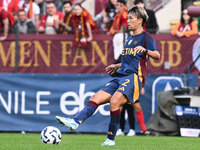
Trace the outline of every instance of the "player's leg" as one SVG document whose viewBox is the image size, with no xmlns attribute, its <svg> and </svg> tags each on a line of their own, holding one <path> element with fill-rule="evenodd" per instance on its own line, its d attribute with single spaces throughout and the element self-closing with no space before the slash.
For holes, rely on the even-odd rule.
<svg viewBox="0 0 200 150">
<path fill-rule="evenodd" d="M 144 117 L 143 113 L 142 108 L 139 101 L 135 103 L 134 102 L 133 106 L 136 112 L 136 117 L 140 126 L 141 131 L 144 132 L 146 131 L 145 120 L 144 122 Z"/>
<path fill-rule="evenodd" d="M 119 125 L 120 120 L 120 116 L 123 103 L 124 105 L 127 101 L 127 99 L 125 95 L 117 91 L 112 97 L 110 101 L 110 121 L 108 129 L 107 138 L 105 142 L 101 144 L 104 145 L 110 146 L 115 145 L 115 141 L 114 141 L 116 133 L 117 130 Z"/>
<path fill-rule="evenodd" d="M 126 104 L 124 104 L 122 108 L 120 119 L 120 126 L 116 134 L 118 136 L 124 136 L 124 132 L 122 131 L 124 131 L 125 123 L 125 114 L 126 108 Z"/>
<path fill-rule="evenodd" d="M 130 129 L 127 135 L 128 136 L 134 136 L 135 134 L 135 119 L 133 106 L 129 104 L 125 104 L 127 109 L 129 123 Z"/>
<path fill-rule="evenodd" d="M 119 86 L 117 90 L 112 97 L 110 103 L 110 111 L 111 117 L 109 126 L 108 130 L 107 139 L 108 139 L 114 142 L 115 137 L 118 126 L 120 119 L 120 110 L 123 104 L 128 103 L 132 104 L 139 98 L 140 84 L 141 83 L 139 80 L 137 75 L 135 74 L 130 74 L 132 75 L 121 77 L 119 77 L 118 80 Z M 105 143 L 106 141 L 102 144 L 105 145 L 106 145 Z"/>
<path fill-rule="evenodd" d="M 90 100 L 85 108 L 77 114 L 76 115 L 74 118 L 75 121 L 80 124 L 90 117 L 95 112 L 99 105 L 104 104 L 109 102 L 112 95 L 106 92 L 101 90 L 101 91 L 98 92 L 90 98 Z"/>
<path fill-rule="evenodd" d="M 72 119 L 68 118 L 60 117 L 61 116 L 56 116 L 56 120 L 62 125 L 68 127 L 71 131 L 72 129 L 72 131 L 77 129 L 79 125 L 91 116 L 95 111 L 99 105 L 109 102 L 110 98 L 111 98 L 111 94 L 108 93 L 104 91 L 100 91 L 98 92 L 90 98 L 90 100 L 86 106 Z"/>
</svg>

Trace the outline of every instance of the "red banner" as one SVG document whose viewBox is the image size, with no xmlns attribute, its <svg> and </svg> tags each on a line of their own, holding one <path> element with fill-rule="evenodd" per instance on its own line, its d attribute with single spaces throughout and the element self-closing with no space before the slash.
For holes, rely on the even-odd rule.
<svg viewBox="0 0 200 150">
<path fill-rule="evenodd" d="M 14 72 L 15 68 L 15 62 L 17 58 L 18 62 L 18 72 L 23 73 L 105 73 L 105 66 L 106 66 L 114 62 L 113 53 L 112 37 L 102 34 L 93 36 L 94 40 L 90 43 L 88 49 L 82 49 L 73 47 L 73 41 L 74 37 L 67 35 L 20 35 L 18 45 L 18 56 L 16 59 L 15 47 L 16 43 L 15 42 L 15 35 L 10 35 L 8 39 L 4 42 L 0 42 L 0 68 L 1 66 L 0 72 Z"/>
<path fill-rule="evenodd" d="M 15 63 L 17 60 L 18 64 L 17 71 L 20 73 L 105 73 L 105 67 L 110 64 L 114 63 L 113 53 L 112 36 L 104 34 L 95 34 L 93 41 L 89 45 L 89 49 L 81 49 L 73 47 L 73 35 L 20 35 L 19 38 L 17 54 L 15 51 L 15 36 L 10 34 L 6 41 L 0 42 L 0 73 L 10 73 L 14 72 L 15 68 Z M 159 50 L 161 55 L 161 60 L 157 61 L 150 59 L 148 69 L 148 73 L 168 74 L 179 73 L 185 73 L 189 67 L 193 62 L 193 47 L 194 43 L 198 36 L 193 36 L 189 38 L 178 38 L 174 37 L 169 34 L 159 34 L 157 35 L 153 35 L 156 41 Z M 199 73 L 198 69 L 195 67 L 190 71 L 193 73 Z"/>
<path fill-rule="evenodd" d="M 165 73 L 167 74 L 182 73 L 186 73 L 188 69 L 193 62 L 193 55 L 195 51 L 198 51 L 199 51 L 200 54 L 200 50 L 196 50 L 193 48 L 194 42 L 200 37 L 198 36 L 192 36 L 188 38 L 181 38 L 175 37 L 169 34 L 160 34 L 156 35 L 152 35 L 156 41 L 157 46 L 161 55 L 161 59 L 158 61 L 156 61 L 152 59 L 150 59 L 148 69 L 148 73 L 157 73 L 161 74 Z M 198 69 L 194 66 L 191 71 L 193 73 L 200 73 Z"/>
</svg>

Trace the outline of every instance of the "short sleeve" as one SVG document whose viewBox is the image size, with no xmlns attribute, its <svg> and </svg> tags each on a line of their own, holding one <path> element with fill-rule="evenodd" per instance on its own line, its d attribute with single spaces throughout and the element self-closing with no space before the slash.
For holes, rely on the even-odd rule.
<svg viewBox="0 0 200 150">
<path fill-rule="evenodd" d="M 90 15 L 85 11 L 83 11 L 83 14 L 85 22 L 90 22 Z"/>
<path fill-rule="evenodd" d="M 156 43 L 156 42 L 153 37 L 149 34 L 144 35 L 146 36 L 147 42 L 147 49 L 153 51 L 154 50 L 158 50 Z"/>
<path fill-rule="evenodd" d="M 7 14 L 5 10 L 2 10 L 0 14 L 2 20 L 6 20 L 4 19 L 8 18 Z"/>
</svg>

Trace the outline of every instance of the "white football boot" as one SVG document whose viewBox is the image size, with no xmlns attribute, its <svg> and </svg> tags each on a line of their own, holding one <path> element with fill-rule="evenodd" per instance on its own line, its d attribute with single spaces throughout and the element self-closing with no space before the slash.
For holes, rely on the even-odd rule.
<svg viewBox="0 0 200 150">
<path fill-rule="evenodd" d="M 114 140 L 111 140 L 107 138 L 108 139 L 104 140 L 106 141 L 101 144 L 103 146 L 115 146 L 116 144 Z"/>
<path fill-rule="evenodd" d="M 63 126 L 67 127 L 68 128 L 72 131 L 74 131 L 78 128 L 79 124 L 74 121 L 74 119 L 67 118 L 58 116 L 56 116 L 56 118 L 57 122 Z"/>
</svg>

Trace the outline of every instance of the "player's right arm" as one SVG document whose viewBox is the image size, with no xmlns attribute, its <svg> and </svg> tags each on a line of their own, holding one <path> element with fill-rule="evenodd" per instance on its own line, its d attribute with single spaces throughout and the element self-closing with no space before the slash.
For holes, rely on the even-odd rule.
<svg viewBox="0 0 200 150">
<path fill-rule="evenodd" d="M 117 71 L 117 69 L 121 67 L 121 63 L 117 63 L 119 64 L 112 64 L 108 66 L 105 68 L 106 72 L 107 73 L 112 75 L 113 74 Z"/>
</svg>

